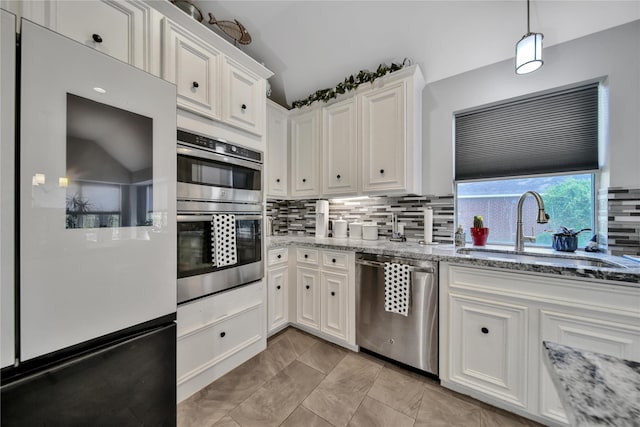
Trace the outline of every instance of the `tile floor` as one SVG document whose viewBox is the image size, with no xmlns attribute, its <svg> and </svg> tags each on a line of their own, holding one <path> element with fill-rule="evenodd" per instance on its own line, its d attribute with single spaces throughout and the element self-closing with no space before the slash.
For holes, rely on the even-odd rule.
<svg viewBox="0 0 640 427">
<path fill-rule="evenodd" d="M 533 427 L 539 424 L 500 410 L 473 399 L 442 388 L 435 380 L 406 370 L 363 353 L 355 353 L 324 341 L 292 327 L 269 339 L 266 350 L 235 369 L 178 405 L 178 427 L 197 426 L 235 427 L 239 426 L 370 427 L 452 426 L 467 427 Z"/>
</svg>

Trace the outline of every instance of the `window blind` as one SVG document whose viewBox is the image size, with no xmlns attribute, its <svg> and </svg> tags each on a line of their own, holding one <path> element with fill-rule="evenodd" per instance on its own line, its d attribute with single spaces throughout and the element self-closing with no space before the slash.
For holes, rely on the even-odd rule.
<svg viewBox="0 0 640 427">
<path fill-rule="evenodd" d="M 598 169 L 598 83 L 512 102 L 455 115 L 455 181 L 466 180 L 593 170 Z"/>
</svg>

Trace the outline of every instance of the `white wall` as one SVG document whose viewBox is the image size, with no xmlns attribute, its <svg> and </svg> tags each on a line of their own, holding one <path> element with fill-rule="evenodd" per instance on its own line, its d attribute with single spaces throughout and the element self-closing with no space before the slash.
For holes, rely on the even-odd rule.
<svg viewBox="0 0 640 427">
<path fill-rule="evenodd" d="M 533 93 L 605 78 L 609 93 L 609 127 L 608 131 L 609 149 L 604 155 L 606 162 L 605 169 L 610 171 L 610 186 L 639 188 L 640 182 L 640 20 L 547 48 L 543 52 L 544 66 L 532 74 L 521 76 L 515 74 L 513 60 L 504 61 L 428 84 L 423 93 L 423 181 L 423 193 L 428 194 L 449 194 L 453 192 L 453 146 L 452 119 L 455 112 Z"/>
</svg>

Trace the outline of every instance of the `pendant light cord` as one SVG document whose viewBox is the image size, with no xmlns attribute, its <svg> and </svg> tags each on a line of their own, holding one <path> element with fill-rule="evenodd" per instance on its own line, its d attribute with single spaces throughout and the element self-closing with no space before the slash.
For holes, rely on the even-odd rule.
<svg viewBox="0 0 640 427">
<path fill-rule="evenodd" d="M 530 34 L 530 0 L 527 0 L 527 34 Z"/>
</svg>

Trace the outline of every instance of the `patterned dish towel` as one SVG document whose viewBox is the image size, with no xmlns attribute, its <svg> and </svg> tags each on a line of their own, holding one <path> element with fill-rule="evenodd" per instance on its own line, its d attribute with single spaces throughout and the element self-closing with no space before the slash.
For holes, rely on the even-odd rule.
<svg viewBox="0 0 640 427">
<path fill-rule="evenodd" d="M 385 290 L 385 311 L 400 314 L 404 316 L 408 316 L 410 300 L 410 287 L 411 275 L 410 271 L 411 267 L 407 265 L 395 263 L 385 262 L 384 268 Z"/>
<path fill-rule="evenodd" d="M 222 267 L 235 264 L 237 263 L 236 236 L 236 232 L 235 215 L 231 214 L 215 214 L 212 218 L 212 240 L 213 266 Z"/>
</svg>

